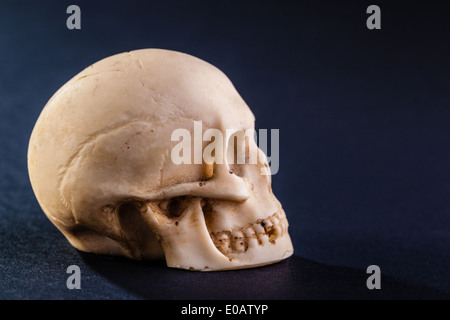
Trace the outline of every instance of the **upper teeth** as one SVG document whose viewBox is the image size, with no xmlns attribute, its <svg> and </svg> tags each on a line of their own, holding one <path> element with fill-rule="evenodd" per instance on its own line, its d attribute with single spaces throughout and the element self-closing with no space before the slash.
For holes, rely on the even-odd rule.
<svg viewBox="0 0 450 320">
<path fill-rule="evenodd" d="M 241 228 L 228 231 L 211 232 L 210 235 L 216 247 L 225 255 L 233 253 L 243 253 L 250 247 L 262 245 L 266 242 L 269 242 L 275 244 L 277 238 L 281 236 L 285 233 L 287 233 L 288 224 L 283 210 L 281 210 L 265 219 L 259 219 L 252 223 Z"/>
</svg>

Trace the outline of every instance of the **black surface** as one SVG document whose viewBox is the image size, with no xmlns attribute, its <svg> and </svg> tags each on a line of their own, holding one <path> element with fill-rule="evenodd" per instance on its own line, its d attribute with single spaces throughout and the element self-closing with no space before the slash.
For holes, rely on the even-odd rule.
<svg viewBox="0 0 450 320">
<path fill-rule="evenodd" d="M 377 1 L 252 2 L 210 1 L 94 1 L 0 1 L 0 298 L 7 299 L 217 299 L 392 298 L 449 298 L 450 288 L 450 150 L 450 88 L 449 6 L 443 2 Z M 29 183 L 26 166 L 27 143 L 35 121 L 46 102 L 56 90 L 78 72 L 99 59 L 120 52 L 149 47 L 166 48 L 190 53 L 214 64 L 227 74 L 255 114 L 258 128 L 280 129 L 280 170 L 273 178 L 273 189 L 286 210 L 296 255 L 281 263 L 261 268 L 230 272 L 201 273 L 167 269 L 162 263 L 140 262 L 81 253 L 72 248 L 46 218 L 36 202 Z M 79 5 L 82 12 L 82 30 L 67 30 L 65 9 L 71 4 Z M 369 31 L 366 27 L 366 7 L 378 3 L 382 12 L 382 29 Z M 379 265 L 382 272 L 382 290 L 366 289 L 366 267 L 373 264 Z M 82 272 L 82 290 L 68 290 L 66 268 L 73 264 L 79 265 Z"/>
</svg>

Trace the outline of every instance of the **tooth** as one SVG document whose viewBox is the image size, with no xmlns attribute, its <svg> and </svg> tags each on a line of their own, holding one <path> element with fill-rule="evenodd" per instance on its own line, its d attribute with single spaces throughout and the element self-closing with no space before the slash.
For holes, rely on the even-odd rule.
<svg viewBox="0 0 450 320">
<path fill-rule="evenodd" d="M 276 215 L 280 220 L 284 220 L 286 217 L 285 213 L 283 209 L 280 209 L 276 214 Z"/>
<path fill-rule="evenodd" d="M 274 226 L 268 233 L 268 241 L 273 244 L 277 243 L 276 242 L 276 239 L 282 234 L 281 227 L 279 226 Z"/>
<path fill-rule="evenodd" d="M 246 246 L 244 241 L 242 240 L 238 241 L 236 241 L 234 247 L 235 251 L 237 251 L 239 253 L 245 252 L 246 250 Z"/>
<path fill-rule="evenodd" d="M 264 234 L 265 232 L 264 227 L 260 224 L 262 223 L 257 223 L 253 224 L 253 227 L 257 235 L 258 234 Z"/>
<path fill-rule="evenodd" d="M 282 227 L 278 225 L 279 226 L 275 226 L 273 230 L 275 231 L 273 232 L 276 237 L 278 237 L 282 236 L 283 233 L 282 228 Z"/>
<path fill-rule="evenodd" d="M 244 236 L 243 232 L 239 230 L 235 231 L 233 231 L 232 234 L 233 238 L 243 238 Z"/>
<path fill-rule="evenodd" d="M 262 222 L 264 223 L 264 228 L 266 233 L 270 231 L 271 230 L 273 226 L 272 222 L 268 219 L 266 219 Z"/>
<path fill-rule="evenodd" d="M 216 234 L 216 239 L 219 241 L 225 240 L 229 239 L 228 234 L 225 232 L 220 232 Z"/>
<path fill-rule="evenodd" d="M 231 249 L 230 240 L 229 236 L 227 232 L 221 232 L 214 235 L 214 240 L 213 240 L 217 248 L 223 253 L 228 253 Z"/>
<path fill-rule="evenodd" d="M 241 253 L 246 251 L 246 243 L 243 238 L 239 239 L 235 239 L 233 242 L 233 248 L 235 252 Z"/>
<path fill-rule="evenodd" d="M 255 229 L 254 231 L 253 227 L 248 227 L 243 231 L 245 232 L 245 236 L 248 238 L 256 237 L 255 236 Z"/>
<path fill-rule="evenodd" d="M 257 239 L 255 238 L 250 238 L 248 239 L 247 240 L 247 247 L 250 248 L 254 248 L 258 247 L 259 244 Z"/>
<path fill-rule="evenodd" d="M 238 252 L 239 253 L 245 252 L 246 250 L 246 245 L 243 232 L 239 230 L 232 232 L 233 241 L 232 242 L 232 246 L 233 250 Z"/>
<path fill-rule="evenodd" d="M 274 215 L 270 218 L 274 226 L 278 226 L 280 224 L 280 220 Z"/>
<path fill-rule="evenodd" d="M 286 219 L 282 221 L 281 222 L 281 227 L 283 232 L 287 232 L 288 226 L 287 220 Z"/>
<path fill-rule="evenodd" d="M 264 245 L 269 243 L 269 239 L 268 235 L 264 233 L 265 234 L 258 234 L 258 241 L 259 245 Z"/>
</svg>

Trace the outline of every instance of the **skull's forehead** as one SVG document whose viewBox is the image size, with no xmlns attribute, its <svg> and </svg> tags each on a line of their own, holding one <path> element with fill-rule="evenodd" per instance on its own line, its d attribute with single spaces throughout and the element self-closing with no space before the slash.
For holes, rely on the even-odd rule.
<svg viewBox="0 0 450 320">
<path fill-rule="evenodd" d="M 247 129 L 253 127 L 254 117 L 244 100 L 240 96 L 227 76 L 216 67 L 198 58 L 183 53 L 158 49 L 143 49 L 115 55 L 102 60 L 89 67 L 79 74 L 74 80 L 93 77 L 90 81 L 85 84 L 85 91 L 98 89 L 102 86 L 114 88 L 114 99 L 119 99 L 120 104 L 115 111 L 119 113 L 136 113 L 136 115 L 156 115 L 162 117 L 175 115 L 205 122 L 206 125 L 219 128 L 238 127 Z M 92 104 L 101 105 L 106 97 L 99 94 L 93 97 Z M 108 90 L 105 94 L 112 94 Z"/>
</svg>

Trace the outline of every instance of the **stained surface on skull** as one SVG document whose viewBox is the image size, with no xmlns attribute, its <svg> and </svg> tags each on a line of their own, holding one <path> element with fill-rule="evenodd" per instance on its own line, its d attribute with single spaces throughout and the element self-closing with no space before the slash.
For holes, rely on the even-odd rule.
<svg viewBox="0 0 450 320">
<path fill-rule="evenodd" d="M 230 136 L 225 135 L 226 129 L 245 130 L 254 128 L 254 116 L 227 77 L 215 67 L 197 58 L 178 52 L 156 49 L 144 49 L 108 57 L 83 70 L 55 93 L 43 110 L 31 135 L 28 153 L 28 168 L 33 189 L 45 214 L 77 249 L 89 252 L 124 256 L 135 259 L 165 259 L 169 267 L 197 270 L 221 270 L 251 267 L 272 263 L 287 258 L 293 253 L 286 216 L 280 204 L 272 192 L 270 175 L 260 174 L 268 169 L 267 160 L 253 139 L 247 139 L 244 146 L 245 156 L 254 148 L 258 153 L 258 161 L 252 164 L 247 156 L 244 163 L 236 163 L 234 156 L 236 145 L 230 146 Z M 194 121 L 202 121 L 204 131 L 211 127 L 224 133 L 224 154 L 221 162 L 194 164 L 175 164 L 171 159 L 171 151 L 177 142 L 170 138 L 176 128 L 183 128 L 193 134 Z"/>
</svg>

